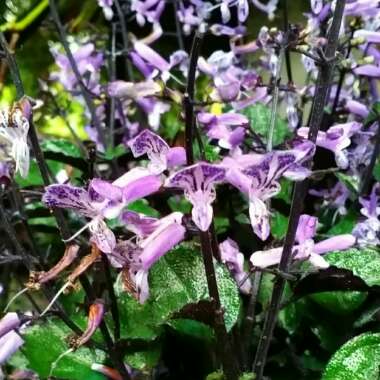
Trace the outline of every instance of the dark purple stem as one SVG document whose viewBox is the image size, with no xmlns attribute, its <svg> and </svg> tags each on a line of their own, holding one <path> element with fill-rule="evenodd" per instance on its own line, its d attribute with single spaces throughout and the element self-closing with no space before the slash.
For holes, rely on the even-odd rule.
<svg viewBox="0 0 380 380">
<path fill-rule="evenodd" d="M 186 91 L 184 95 L 184 100 L 183 102 L 185 114 L 185 144 L 187 159 L 187 164 L 191 166 L 194 162 L 193 142 L 194 136 L 195 122 L 194 107 L 195 83 L 195 79 L 196 73 L 197 63 L 200 51 L 201 44 L 203 40 L 203 34 L 196 32 L 194 36 L 190 57 L 189 67 L 187 80 Z"/>
<path fill-rule="evenodd" d="M 323 111 L 326 104 L 331 84 L 331 79 L 335 64 L 335 56 L 338 43 L 340 25 L 341 25 L 345 4 L 345 0 L 338 0 L 335 9 L 326 47 L 324 53 L 326 61 L 320 67 L 316 85 L 316 89 L 315 96 L 311 113 L 309 134 L 308 139 L 315 143 L 317 135 L 321 125 L 323 117 Z M 286 281 L 284 277 L 277 277 L 274 285 L 270 304 L 266 316 L 262 332 L 260 338 L 253 366 L 253 371 L 256 375 L 256 380 L 262 380 L 268 352 L 272 338 Z M 287 233 L 285 239 L 284 246 L 279 267 L 279 271 L 287 273 L 292 259 L 292 250 L 295 240 L 295 236 L 301 212 L 303 208 L 304 200 L 307 193 L 308 181 L 305 180 L 295 185 L 292 202 Z"/>
</svg>

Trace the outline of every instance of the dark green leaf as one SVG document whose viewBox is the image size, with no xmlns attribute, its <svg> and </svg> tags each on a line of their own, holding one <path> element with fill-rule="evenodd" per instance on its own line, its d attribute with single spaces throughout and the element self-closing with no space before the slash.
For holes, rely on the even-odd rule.
<svg viewBox="0 0 380 380">
<path fill-rule="evenodd" d="M 357 221 L 358 216 L 355 212 L 351 210 L 348 214 L 343 216 L 339 221 L 339 222 L 334 225 L 328 230 L 326 234 L 330 236 L 333 236 L 343 234 L 351 233 Z"/>
<path fill-rule="evenodd" d="M 127 208 L 132 211 L 153 217 L 158 217 L 160 216 L 157 210 L 156 210 L 148 205 L 150 204 L 144 199 L 139 199 L 129 204 Z"/>
<path fill-rule="evenodd" d="M 42 148 L 44 152 L 48 152 L 59 153 L 69 157 L 77 158 L 81 158 L 82 157 L 81 153 L 79 149 L 74 143 L 67 140 L 60 139 L 58 140 L 54 140 L 46 139 L 42 141 L 41 142 L 41 148 Z"/>
<path fill-rule="evenodd" d="M 288 222 L 288 217 L 287 217 L 280 213 L 276 211 L 277 212 L 274 212 L 271 218 L 271 233 L 275 239 L 280 240 L 284 238 L 286 234 L 287 230 Z"/>
<path fill-rule="evenodd" d="M 249 118 L 250 124 L 251 129 L 256 133 L 261 136 L 263 141 L 266 142 L 267 136 L 271 115 L 271 109 L 265 105 L 260 103 L 257 103 L 253 105 L 244 109 L 242 112 L 244 114 Z M 273 140 L 273 145 L 275 146 L 283 143 L 286 138 L 290 135 L 290 131 L 287 124 L 284 120 L 277 116 L 274 129 Z"/>
<path fill-rule="evenodd" d="M 167 322 L 167 326 L 168 325 L 179 333 L 198 339 L 202 340 L 211 341 L 214 339 L 214 333 L 212 329 L 207 325 L 201 322 L 195 320 L 180 318 L 182 319 L 173 319 Z"/>
<path fill-rule="evenodd" d="M 364 280 L 366 284 L 370 286 L 375 285 L 380 285 L 380 253 L 371 249 L 360 250 L 356 249 L 351 249 L 343 252 L 333 252 L 324 256 L 329 263 L 339 268 L 351 270 L 353 274 L 358 276 Z M 344 314 L 349 313 L 356 309 L 364 302 L 367 297 L 367 292 L 350 291 L 346 292 L 338 291 L 336 292 L 327 292 L 315 294 L 311 296 L 314 301 L 332 312 L 339 314 Z"/>
<path fill-rule="evenodd" d="M 36 325 L 28 328 L 23 336 L 25 343 L 23 347 L 23 352 L 26 358 L 29 362 L 29 368 L 38 373 L 41 378 L 47 378 L 50 372 L 51 366 L 63 352 L 67 351 L 68 347 L 64 340 L 72 333 L 61 321 L 51 320 L 40 325 Z M 65 356 L 58 362 L 53 374 L 56 377 L 74 380 L 100 380 L 105 379 L 103 376 L 91 370 L 91 363 L 103 363 L 105 359 L 105 353 L 99 350 L 84 348 L 79 348 L 78 350 Z"/>
<path fill-rule="evenodd" d="M 333 356 L 330 360 L 323 375 L 322 380 L 378 380 L 379 376 L 380 356 L 380 334 L 366 333 L 352 339 L 342 346 Z"/>
<path fill-rule="evenodd" d="M 153 339 L 160 334 L 162 327 L 174 313 L 179 311 L 186 305 L 208 299 L 208 289 L 204 272 L 203 261 L 199 252 L 194 246 L 182 245 L 163 256 L 151 269 L 149 274 L 150 298 L 142 305 L 129 295 L 121 290 L 120 284 L 115 285 L 118 296 L 122 327 L 122 338 L 130 338 Z M 216 270 L 221 302 L 225 309 L 225 319 L 228 330 L 237 322 L 240 306 L 240 300 L 236 284 L 227 271 L 223 266 L 217 265 Z"/>
</svg>

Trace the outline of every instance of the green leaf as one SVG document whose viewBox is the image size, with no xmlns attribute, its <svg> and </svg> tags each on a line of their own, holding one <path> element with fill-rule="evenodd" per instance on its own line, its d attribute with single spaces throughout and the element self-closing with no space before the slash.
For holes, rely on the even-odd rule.
<svg viewBox="0 0 380 380">
<path fill-rule="evenodd" d="M 326 235 L 331 236 L 333 236 L 343 234 L 351 233 L 357 221 L 357 215 L 352 209 L 351 211 L 340 219 L 340 221 L 333 226 L 327 231 Z"/>
<path fill-rule="evenodd" d="M 167 325 L 169 326 L 179 333 L 197 339 L 209 341 L 214 341 L 214 333 L 212 329 L 207 325 L 201 322 L 194 320 L 182 318 L 180 319 L 173 319 L 168 321 Z"/>
<path fill-rule="evenodd" d="M 284 238 L 286 234 L 287 230 L 288 222 L 288 217 L 285 216 L 277 211 L 276 210 L 271 218 L 271 233 L 275 239 L 280 240 Z"/>
<path fill-rule="evenodd" d="M 149 205 L 148 201 L 144 199 L 140 199 L 131 203 L 127 206 L 128 210 L 143 214 L 149 216 L 158 218 L 160 215 L 158 211 L 151 207 Z"/>
<path fill-rule="evenodd" d="M 47 378 L 50 372 L 51 366 L 63 352 L 67 351 L 68 347 L 64 340 L 73 332 L 65 326 L 61 321 L 55 320 L 51 320 L 39 325 L 35 325 L 27 329 L 23 337 L 25 343 L 22 350 L 26 358 L 29 362 L 29 368 L 38 373 L 41 378 Z M 91 363 L 103 363 L 105 359 L 105 355 L 103 351 L 83 347 L 65 356 L 58 362 L 53 374 L 55 377 L 73 380 L 104 380 L 105 377 L 91 370 Z"/>
<path fill-rule="evenodd" d="M 356 275 L 362 278 L 369 286 L 376 285 L 380 285 L 380 254 L 378 251 L 371 249 L 360 250 L 356 249 L 350 249 L 350 250 L 339 252 L 332 252 L 324 256 L 324 257 L 331 265 L 350 270 Z M 330 311 L 337 314 L 348 314 L 360 307 L 367 297 L 367 293 L 363 292 L 353 291 L 341 292 L 343 291 L 329 292 L 318 293 L 310 296 L 313 300 Z"/>
<path fill-rule="evenodd" d="M 134 353 L 128 353 L 125 357 L 125 361 L 130 366 L 141 371 L 146 371 L 153 368 L 157 365 L 160 358 L 161 352 L 161 345 L 155 341 L 154 343 L 150 344 L 150 347 L 146 349 L 133 352 Z"/>
<path fill-rule="evenodd" d="M 257 103 L 253 105 L 244 109 L 242 113 L 247 116 L 250 122 L 251 129 L 256 133 L 261 136 L 263 141 L 266 142 L 268 130 L 270 122 L 271 114 L 271 109 L 265 105 L 260 103 Z M 290 136 L 290 131 L 287 124 L 284 120 L 277 116 L 274 129 L 273 140 L 273 145 L 275 146 L 280 144 L 284 142 L 287 137 Z"/>
<path fill-rule="evenodd" d="M 296 331 L 303 317 L 306 301 L 301 299 L 300 301 L 293 302 L 280 311 L 278 317 L 279 322 L 280 326 L 286 330 L 291 334 Z M 263 273 L 258 297 L 258 301 L 262 304 L 263 309 L 266 309 L 269 305 L 273 289 L 273 284 L 275 277 L 273 274 Z M 288 284 L 286 284 L 282 298 L 282 302 L 286 302 L 290 297 L 292 293 L 290 288 Z"/>
<path fill-rule="evenodd" d="M 230 223 L 229 224 L 229 219 L 225 217 L 215 217 L 214 219 L 216 232 L 218 235 L 226 232 L 229 227 Z"/>
<path fill-rule="evenodd" d="M 283 177 L 280 181 L 281 189 L 280 191 L 274 198 L 283 200 L 284 201 L 288 204 L 292 203 L 291 202 L 291 198 L 292 194 L 293 184 L 291 181 L 284 178 Z"/>
<path fill-rule="evenodd" d="M 376 179 L 376 181 L 380 182 L 380 160 L 375 166 L 373 170 L 373 174 L 375 179 Z"/>
<path fill-rule="evenodd" d="M 208 291 L 201 254 L 194 246 L 182 245 L 163 256 L 151 269 L 149 276 L 150 298 L 142 305 L 123 290 L 118 281 L 116 285 L 116 292 L 118 296 L 123 338 L 137 338 L 151 340 L 160 334 L 163 326 L 171 317 L 174 313 L 179 311 L 186 305 L 208 299 Z M 222 304 L 225 310 L 225 320 L 227 329 L 230 330 L 237 320 L 240 308 L 240 300 L 236 284 L 225 267 L 217 264 L 216 269 L 217 280 Z"/>
<path fill-rule="evenodd" d="M 119 144 L 118 146 L 112 147 L 107 148 L 106 152 L 104 154 L 104 158 L 109 161 L 119 157 L 123 155 L 127 152 L 127 150 L 124 144 Z"/>
<path fill-rule="evenodd" d="M 165 113 L 162 115 L 160 124 L 161 124 L 162 135 L 165 139 L 172 140 L 175 138 L 179 131 L 184 130 L 184 125 L 179 116 L 181 112 L 180 106 L 173 104 L 170 111 Z"/>
<path fill-rule="evenodd" d="M 380 334 L 369 333 L 365 333 L 354 338 L 346 343 L 333 355 L 328 364 L 323 375 L 322 380 L 379 380 L 380 352 Z"/>
<path fill-rule="evenodd" d="M 29 172 L 27 178 L 22 178 L 18 173 L 15 177 L 17 184 L 21 187 L 40 186 L 44 186 L 43 181 L 37 163 L 33 159 L 30 163 L 30 167 Z M 50 170 L 55 176 L 60 170 L 64 169 L 65 165 L 59 162 L 50 160 L 46 160 L 47 163 Z"/>
<path fill-rule="evenodd" d="M 57 140 L 46 139 L 42 141 L 41 142 L 41 147 L 44 152 L 48 152 L 59 153 L 69 157 L 77 158 L 81 158 L 82 156 L 80 150 L 76 145 L 71 142 L 70 141 L 61 139 Z"/>
<path fill-rule="evenodd" d="M 337 172 L 335 174 L 338 179 L 352 192 L 357 194 L 359 191 L 360 185 L 360 181 L 358 177 L 357 176 L 349 175 L 343 173 Z"/>
<path fill-rule="evenodd" d="M 380 303 L 376 302 L 365 310 L 363 312 L 355 322 L 354 327 L 358 328 L 363 326 L 367 324 L 368 323 L 378 320 L 378 318 L 380 311 Z"/>
<path fill-rule="evenodd" d="M 182 196 L 176 195 L 169 197 L 168 200 L 168 204 L 172 212 L 176 212 L 177 211 L 181 212 L 185 214 L 191 212 L 192 207 L 191 203 Z"/>
<path fill-rule="evenodd" d="M 378 101 L 373 104 L 369 113 L 367 117 L 363 123 L 365 125 L 369 125 L 377 120 L 378 120 L 380 113 L 380 102 Z"/>
</svg>

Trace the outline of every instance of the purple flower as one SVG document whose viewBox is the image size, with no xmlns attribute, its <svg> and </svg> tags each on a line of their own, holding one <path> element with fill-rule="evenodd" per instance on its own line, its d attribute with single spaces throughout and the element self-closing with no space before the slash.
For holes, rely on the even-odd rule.
<svg viewBox="0 0 380 380">
<path fill-rule="evenodd" d="M 300 243 L 306 242 L 305 241 L 313 238 L 316 232 L 318 222 L 318 218 L 305 214 L 304 214 L 300 216 L 300 217 L 296 233 L 296 241 Z"/>
<path fill-rule="evenodd" d="M 224 160 L 223 165 L 226 169 L 226 180 L 245 194 L 249 196 L 249 211 L 252 227 L 255 233 L 260 239 L 265 240 L 268 238 L 270 232 L 269 217 L 269 211 L 265 203 L 266 200 L 276 195 L 280 190 L 279 180 L 287 171 L 291 178 L 295 180 L 303 179 L 307 173 L 300 164 L 311 157 L 314 152 L 314 145 L 308 141 L 291 150 L 287 151 L 274 151 L 262 156 L 258 155 L 251 155 L 248 160 L 233 163 L 231 159 Z"/>
<path fill-rule="evenodd" d="M 212 221 L 213 214 L 212 203 L 216 197 L 214 185 L 224 180 L 226 170 L 220 166 L 219 166 L 201 162 L 185 168 L 175 173 L 167 179 L 165 186 L 170 187 L 183 188 L 186 199 L 190 201 L 193 205 L 192 214 L 192 218 L 197 227 L 202 231 L 207 231 Z"/>
<path fill-rule="evenodd" d="M 113 17 L 113 9 L 112 11 L 113 0 L 98 0 L 98 3 L 99 5 L 103 10 L 104 15 L 107 20 L 111 20 Z"/>
<path fill-rule="evenodd" d="M 183 147 L 170 148 L 166 142 L 161 137 L 147 129 L 145 129 L 139 134 L 127 143 L 131 150 L 134 157 L 138 157 L 147 154 L 150 161 L 148 168 L 154 173 L 157 174 L 161 173 L 169 167 L 178 166 L 182 165 L 186 163 L 186 153 Z"/>
<path fill-rule="evenodd" d="M 4 364 L 24 343 L 24 341 L 20 336 L 19 334 L 12 330 L 0 338 L 0 365 Z"/>
<path fill-rule="evenodd" d="M 0 338 L 7 334 L 11 331 L 20 327 L 20 323 L 21 323 L 20 319 L 17 313 L 13 312 L 8 312 L 0 321 Z"/>
<path fill-rule="evenodd" d="M 161 115 L 166 112 L 170 109 L 170 105 L 161 101 L 157 100 L 153 98 L 141 98 L 136 100 L 137 105 L 141 108 L 148 118 L 148 124 L 152 129 L 157 130 L 159 127 Z"/>
<path fill-rule="evenodd" d="M 353 0 L 355 1 L 347 2 L 344 10 L 344 14 L 348 16 L 375 16 L 379 12 L 379 8 L 377 2 L 372 0 Z"/>
<path fill-rule="evenodd" d="M 81 215 L 91 219 L 91 221 L 78 231 L 70 240 L 76 237 L 88 227 L 93 240 L 100 250 L 106 253 L 111 253 L 116 244 L 114 233 L 109 229 L 104 221 L 104 218 L 114 218 L 118 216 L 124 206 L 131 202 L 156 192 L 161 187 L 161 180 L 156 176 L 151 174 L 148 170 L 141 168 L 136 168 L 131 170 L 121 177 L 112 183 L 97 179 L 92 180 L 88 190 L 70 185 L 51 185 L 46 188 L 43 198 L 43 202 L 49 207 L 55 207 L 71 209 Z"/>
<path fill-rule="evenodd" d="M 3 161 L 9 161 L 9 159 L 15 162 L 15 171 L 20 173 L 22 177 L 26 178 L 29 171 L 29 165 L 30 159 L 28 143 L 29 119 L 31 117 L 32 109 L 31 104 L 25 96 L 20 101 L 15 103 L 10 109 L 0 109 L 0 136 L 4 157 L 1 157 Z"/>
<path fill-rule="evenodd" d="M 127 288 L 132 284 L 132 288 L 127 289 L 138 298 L 141 303 L 145 302 L 149 295 L 148 272 L 152 265 L 159 260 L 162 256 L 173 248 L 185 238 L 186 229 L 182 224 L 182 220 L 183 214 L 178 212 L 173 213 L 161 219 L 148 218 L 134 213 L 127 212 L 122 215 L 122 220 L 126 222 L 126 228 L 137 233 L 139 238 L 137 244 L 123 241 L 118 243 L 115 249 L 109 256 L 112 265 L 118 268 L 123 268 L 124 275 L 128 275 Z"/>
<path fill-rule="evenodd" d="M 246 271 L 244 269 L 244 256 L 239 250 L 237 243 L 233 239 L 228 238 L 223 242 L 219 244 L 220 251 L 221 257 L 222 262 L 226 265 L 238 285 L 241 292 L 245 294 L 250 294 L 251 288 L 251 282 Z"/>
<path fill-rule="evenodd" d="M 136 19 L 137 23 L 141 26 L 145 25 L 146 20 L 151 23 L 156 23 L 158 22 L 163 11 L 165 6 L 165 1 L 161 0 L 131 0 L 131 10 L 136 12 Z"/>
<path fill-rule="evenodd" d="M 331 207 L 336 208 L 341 215 L 345 215 L 347 212 L 345 205 L 350 196 L 350 192 L 345 185 L 338 181 L 331 189 L 318 190 L 312 189 L 308 192 L 312 195 L 319 197 L 323 197 L 324 199 L 323 207 Z"/>
<path fill-rule="evenodd" d="M 353 69 L 354 74 L 364 76 L 378 78 L 380 77 L 380 66 L 369 64 L 364 64 L 366 65 L 357 66 L 357 67 Z"/>
<path fill-rule="evenodd" d="M 262 11 L 263 12 L 267 13 L 269 18 L 272 19 L 274 18 L 274 12 L 275 12 L 277 8 L 278 0 L 268 0 L 267 4 L 263 4 L 261 1 L 257 0 L 251 0 L 255 7 Z"/>
<path fill-rule="evenodd" d="M 380 222 L 379 218 L 380 214 L 380 185 L 377 183 L 373 188 L 370 195 L 368 199 L 364 198 L 360 198 L 360 202 L 362 206 L 361 211 L 362 215 L 366 217 L 366 219 L 356 225 L 353 231 L 353 235 L 357 237 L 359 246 L 378 246 L 380 243 Z"/>
<path fill-rule="evenodd" d="M 363 38 L 369 43 L 373 43 L 377 44 L 380 43 L 380 32 L 372 31 L 363 29 L 359 29 L 354 32 L 354 38 Z"/>
<path fill-rule="evenodd" d="M 204 112 L 200 112 L 197 117 L 200 124 L 204 125 L 206 129 L 208 138 L 217 139 L 220 146 L 227 149 L 232 149 L 239 145 L 244 139 L 246 127 L 248 126 L 249 122 L 246 116 L 235 113 L 226 113 L 219 115 L 215 115 L 211 113 Z"/>
<path fill-rule="evenodd" d="M 142 97 L 152 96 L 157 94 L 162 90 L 159 84 L 151 80 L 149 80 L 142 82 L 129 82 L 118 80 L 109 83 L 107 87 L 107 91 L 110 96 L 118 98 L 123 98 L 127 99 L 136 100 Z"/>
<path fill-rule="evenodd" d="M 211 33 L 215 35 L 215 36 L 219 36 L 223 35 L 232 37 L 233 36 L 241 36 L 245 34 L 246 32 L 246 28 L 242 26 L 240 26 L 233 28 L 225 25 L 219 24 L 213 24 L 210 28 Z"/>
<path fill-rule="evenodd" d="M 335 154 L 335 159 L 338 166 L 343 169 L 347 168 L 349 163 L 348 161 L 346 149 L 351 143 L 351 138 L 354 134 L 360 130 L 362 124 L 355 122 L 347 122 L 349 123 L 335 125 L 329 128 L 326 132 L 320 131 L 318 133 L 316 145 L 322 147 L 331 151 Z M 308 134 L 309 128 L 304 128 L 304 127 L 297 130 L 298 135 L 305 138 Z"/>
<path fill-rule="evenodd" d="M 350 99 L 352 100 L 347 100 L 345 104 L 345 107 L 349 112 L 362 118 L 366 118 L 368 116 L 369 112 L 369 111 L 368 107 L 364 104 L 359 102 L 359 101 L 354 100 Z"/>
<path fill-rule="evenodd" d="M 83 78 L 88 78 L 85 82 L 87 88 L 94 92 L 98 92 L 98 85 L 100 77 L 99 71 L 104 62 L 103 55 L 95 51 L 95 45 L 92 43 L 88 43 L 83 45 L 77 45 L 76 49 L 73 50 L 73 56 L 79 72 Z M 51 51 L 60 70 L 59 72 L 54 72 L 51 74 L 51 78 L 59 82 L 69 91 L 74 91 L 78 84 L 75 74 L 72 70 L 71 65 L 66 55 L 59 53 L 56 48 L 52 48 Z"/>
<path fill-rule="evenodd" d="M 293 258 L 296 260 L 309 260 L 312 265 L 319 268 L 325 268 L 330 265 L 320 255 L 333 251 L 343 251 L 353 246 L 356 240 L 354 236 L 349 234 L 346 234 L 333 237 L 314 244 L 312 240 L 305 241 L 304 244 L 293 246 Z M 280 262 L 283 249 L 283 247 L 266 250 L 268 251 L 258 251 L 252 254 L 250 261 L 253 266 L 263 268 L 275 265 Z"/>
</svg>

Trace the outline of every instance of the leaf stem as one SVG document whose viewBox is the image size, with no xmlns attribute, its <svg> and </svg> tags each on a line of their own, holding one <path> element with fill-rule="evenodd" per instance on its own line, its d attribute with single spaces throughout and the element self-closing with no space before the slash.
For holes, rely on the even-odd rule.
<svg viewBox="0 0 380 380">
<path fill-rule="evenodd" d="M 323 111 L 327 101 L 328 95 L 331 85 L 331 78 L 335 65 L 335 56 L 338 44 L 339 32 L 346 0 L 337 0 L 332 22 L 330 30 L 328 34 L 327 43 L 324 53 L 325 57 L 325 63 L 320 66 L 316 86 L 316 91 L 311 113 L 309 134 L 308 139 L 315 143 L 316 139 L 323 117 Z M 253 367 L 253 371 L 256 375 L 256 380 L 262 380 L 268 352 L 272 338 L 284 289 L 286 282 L 286 278 L 278 277 L 275 281 L 270 304 L 268 309 L 259 342 Z M 287 273 L 292 259 L 292 249 L 294 244 L 296 232 L 305 197 L 307 193 L 308 181 L 305 180 L 295 185 L 290 213 L 289 222 L 279 267 L 280 271 Z"/>
</svg>

